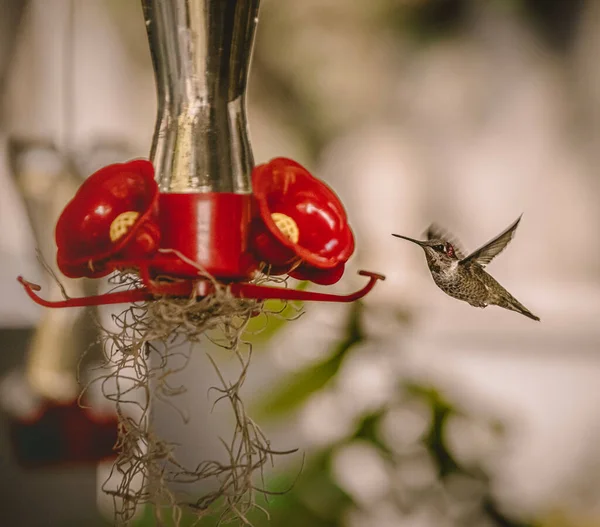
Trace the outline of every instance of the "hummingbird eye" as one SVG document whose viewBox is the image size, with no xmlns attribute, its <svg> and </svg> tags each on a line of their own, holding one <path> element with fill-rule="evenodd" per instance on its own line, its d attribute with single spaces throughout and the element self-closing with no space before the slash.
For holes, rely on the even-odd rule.
<svg viewBox="0 0 600 527">
<path fill-rule="evenodd" d="M 436 245 L 432 247 L 434 248 L 433 249 L 439 252 L 444 252 L 445 248 L 444 245 Z"/>
</svg>

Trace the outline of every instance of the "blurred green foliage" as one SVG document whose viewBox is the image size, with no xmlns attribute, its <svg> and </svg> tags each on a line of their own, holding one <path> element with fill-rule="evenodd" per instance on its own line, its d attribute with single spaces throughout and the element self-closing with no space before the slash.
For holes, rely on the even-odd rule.
<svg viewBox="0 0 600 527">
<path fill-rule="evenodd" d="M 320 451 L 310 454 L 300 476 L 289 493 L 270 499 L 268 510 L 272 515 L 271 522 L 260 516 L 253 517 L 256 527 L 269 525 L 273 527 L 342 527 L 343 512 L 353 503 L 351 498 L 341 490 L 332 477 L 330 468 L 333 455 L 340 446 L 359 440 L 370 442 L 391 463 L 397 463 L 391 449 L 381 438 L 379 432 L 381 421 L 388 409 L 384 407 L 363 417 L 351 435 Z M 488 477 L 482 469 L 467 469 L 457 461 L 446 443 L 446 429 L 449 419 L 455 415 L 466 415 L 433 387 L 400 383 L 398 387 L 399 392 L 426 404 L 431 415 L 429 428 L 421 440 L 421 444 L 426 448 L 434 463 L 439 481 L 443 484 L 449 476 L 458 474 L 477 479 L 485 484 L 486 488 L 481 505 L 481 512 L 492 524 L 501 527 L 533 527 L 532 523 L 523 523 L 507 516 L 497 505 L 489 487 Z M 283 380 L 267 399 L 261 401 L 262 419 L 284 417 L 298 409 L 309 397 L 332 381 L 351 347 L 366 340 L 362 322 L 365 306 L 358 301 L 350 308 L 345 331 L 326 360 L 293 374 L 292 378 Z M 271 481 L 268 488 L 279 488 L 279 482 L 287 478 L 281 477 Z M 287 479 L 292 478 L 289 472 Z"/>
<path fill-rule="evenodd" d="M 301 312 L 303 304 L 302 302 L 289 302 L 276 299 L 269 299 L 264 302 L 264 308 L 262 314 L 251 319 L 248 324 L 244 335 L 244 339 L 253 344 L 263 344 L 267 342 L 279 331 L 283 328 L 286 322 L 298 316 Z M 295 289 L 301 291 L 308 289 L 309 281 L 303 281 L 298 283 Z"/>
<path fill-rule="evenodd" d="M 364 340 L 364 334 L 361 327 L 361 314 L 363 307 L 362 302 L 356 302 L 351 307 L 346 328 L 346 334 L 341 336 L 340 340 L 329 355 L 327 359 L 310 367 L 303 371 L 294 373 L 293 377 L 282 380 L 279 385 L 274 387 L 268 396 L 258 402 L 256 410 L 258 419 L 272 419 L 287 415 L 301 407 L 311 395 L 325 386 L 336 374 L 348 350 L 354 345 Z"/>
</svg>

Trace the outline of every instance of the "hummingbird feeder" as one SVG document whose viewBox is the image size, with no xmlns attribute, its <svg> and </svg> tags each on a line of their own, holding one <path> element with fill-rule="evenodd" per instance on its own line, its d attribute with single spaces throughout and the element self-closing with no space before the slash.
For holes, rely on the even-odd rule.
<svg viewBox="0 0 600 527">
<path fill-rule="evenodd" d="M 365 296 L 383 276 L 366 270 L 358 273 L 370 279 L 362 289 L 346 296 L 260 285 L 250 282 L 259 268 L 271 275 L 286 275 L 324 285 L 336 283 L 343 275 L 345 264 L 354 251 L 354 240 L 343 205 L 333 191 L 296 162 L 281 157 L 255 167 L 247 131 L 245 101 L 247 78 L 260 0 L 226 2 L 210 1 L 206 11 L 201 0 L 169 1 L 143 0 L 158 95 L 158 115 L 150 159 L 106 166 L 90 176 L 64 210 L 56 226 L 57 264 L 65 276 L 100 278 L 114 271 L 136 271 L 143 285 L 129 291 L 55 301 L 43 300 L 36 292 L 40 288 L 19 277 L 27 293 L 37 303 L 47 307 L 85 306 L 150 301 L 157 297 L 204 297 L 212 293 L 215 281 L 228 286 L 232 296 L 247 299 L 273 299 L 332 302 L 350 302 Z"/>
<path fill-rule="evenodd" d="M 260 266 L 268 266 L 272 275 L 288 274 L 295 278 L 328 285 L 335 283 L 342 277 L 346 262 L 354 251 L 354 240 L 343 205 L 333 191 L 296 162 L 283 158 L 277 158 L 268 163 L 255 167 L 252 172 L 253 193 L 195 191 L 183 193 L 160 192 L 152 164 L 144 159 L 103 167 L 87 179 L 64 210 L 56 224 L 57 264 L 62 273 L 71 278 L 101 278 L 115 271 L 137 270 L 144 286 L 126 291 L 58 301 L 46 301 L 36 294 L 37 286 L 19 278 L 29 295 L 38 303 L 47 307 L 70 307 L 148 301 L 158 296 L 188 297 L 193 294 L 202 297 L 211 293 L 211 281 L 198 276 L 199 267 L 216 279 L 227 283 L 234 296 L 251 299 L 272 299 L 337 302 L 350 302 L 365 296 L 382 276 L 364 271 L 359 273 L 370 278 L 366 286 L 350 295 L 337 295 L 258 285 L 248 282 Z"/>
<path fill-rule="evenodd" d="M 228 349 L 237 351 L 246 320 L 261 313 L 264 299 L 334 302 L 352 302 L 365 296 L 383 276 L 374 272 L 360 271 L 368 280 L 362 289 L 343 295 L 264 285 L 269 278 L 284 275 L 326 286 L 339 282 L 356 245 L 343 204 L 332 189 L 295 161 L 281 157 L 255 166 L 247 128 L 245 98 L 248 73 L 260 0 L 142 0 L 158 95 L 158 116 L 149 160 L 136 160 L 104 167 L 88 177 L 64 209 L 56 225 L 57 266 L 64 275 L 73 278 L 101 278 L 112 274 L 135 279 L 122 281 L 128 288 L 91 296 L 48 301 L 38 295 L 39 286 L 18 277 L 28 295 L 39 304 L 52 308 L 130 304 L 121 315 L 112 317 L 118 330 L 104 341 L 114 350 L 107 360 L 116 369 L 112 381 L 123 371 L 136 371 L 123 377 L 146 390 L 140 418 L 120 420 L 118 467 L 131 466 L 115 494 L 124 500 L 123 518 L 130 518 L 135 503 L 172 501 L 165 482 L 214 477 L 216 469 L 209 463 L 183 472 L 179 463 L 170 462 L 170 477 L 160 463 L 174 447 L 154 434 L 148 406 L 156 398 L 150 380 L 163 387 L 169 370 L 164 365 L 179 336 L 187 343 L 197 343 L 210 329 L 221 329 Z M 238 394 L 245 375 L 245 365 L 238 381 L 220 391 L 232 404 L 238 427 L 228 451 L 240 454 L 220 469 L 225 473 L 221 490 L 189 505 L 196 511 L 205 511 L 217 498 L 224 497 L 231 510 L 241 515 L 239 497 L 256 489 L 244 475 L 264 465 L 274 453 L 251 419 L 246 416 Z M 150 490 L 134 491 L 130 484 L 137 469 L 142 472 Z M 121 391 L 112 397 L 122 408 L 129 400 Z M 153 351 L 161 356 L 156 366 L 149 357 Z M 147 452 L 141 455 L 140 441 Z"/>
</svg>

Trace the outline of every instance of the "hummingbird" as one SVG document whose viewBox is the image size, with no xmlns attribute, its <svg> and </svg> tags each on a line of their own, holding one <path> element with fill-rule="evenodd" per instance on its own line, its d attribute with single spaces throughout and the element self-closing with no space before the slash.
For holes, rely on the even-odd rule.
<svg viewBox="0 0 600 527">
<path fill-rule="evenodd" d="M 437 286 L 449 296 L 466 302 L 475 307 L 484 308 L 490 305 L 495 305 L 518 313 L 537 321 L 541 320 L 518 301 L 485 270 L 486 265 L 502 252 L 513 238 L 522 216 L 501 233 L 467 256 L 457 239 L 434 224 L 428 228 L 426 234 L 427 240 L 421 241 L 398 234 L 391 235 L 413 242 L 423 248 L 429 269 Z"/>
</svg>

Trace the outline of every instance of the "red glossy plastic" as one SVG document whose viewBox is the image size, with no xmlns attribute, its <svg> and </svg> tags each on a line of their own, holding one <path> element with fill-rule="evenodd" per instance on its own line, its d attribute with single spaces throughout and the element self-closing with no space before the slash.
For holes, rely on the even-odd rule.
<svg viewBox="0 0 600 527">
<path fill-rule="evenodd" d="M 153 165 L 147 160 L 135 160 L 127 163 L 110 165 L 101 169 L 89 177 L 81 186 L 75 196 L 65 208 L 57 223 L 55 236 L 58 249 L 57 262 L 61 271 L 68 277 L 103 277 L 113 270 L 107 264 L 110 259 L 118 256 L 125 259 L 138 258 L 151 254 L 158 249 L 160 233 L 156 220 L 158 196 L 158 187 L 154 179 Z"/>
<path fill-rule="evenodd" d="M 290 159 L 276 158 L 266 164 L 257 166 L 252 173 L 252 181 L 260 218 L 253 221 L 251 246 L 258 258 L 272 265 L 276 271 L 283 273 L 297 267 L 296 274 L 324 284 L 335 283 L 343 274 L 343 265 L 354 252 L 354 238 L 343 205 L 335 193 L 323 182 L 315 178 L 303 167 Z M 291 225 L 293 235 L 287 234 L 278 226 L 275 219 L 278 215 Z M 334 270 L 330 272 L 318 272 L 324 270 Z"/>
<path fill-rule="evenodd" d="M 217 193 L 159 193 L 151 163 L 142 159 L 108 166 L 91 175 L 64 210 L 56 227 L 59 269 L 69 277 L 102 277 L 117 269 L 136 269 L 145 285 L 133 290 L 59 301 L 46 301 L 36 294 L 40 287 L 19 278 L 29 296 L 36 302 L 47 307 L 70 307 L 150 301 L 159 296 L 202 297 L 213 293 L 213 283 L 201 277 L 201 270 L 228 286 L 233 295 L 246 298 L 338 302 L 351 302 L 367 294 L 382 275 L 360 271 L 371 279 L 364 288 L 349 295 L 336 295 L 247 284 L 260 262 L 267 264 L 271 274 L 289 274 L 295 278 L 325 285 L 335 284 L 342 277 L 347 261 L 354 251 L 354 237 L 341 201 L 327 185 L 314 177 L 303 167 L 291 159 L 277 158 L 254 169 L 252 175 L 254 194 Z"/>
<path fill-rule="evenodd" d="M 31 299 L 40 305 L 52 308 L 78 307 L 127 303 L 150 301 L 161 295 L 190 298 L 193 294 L 199 298 L 207 296 L 213 292 L 212 285 L 208 280 L 182 280 L 177 282 L 165 283 L 147 281 L 144 287 L 131 290 L 81 298 L 72 298 L 60 301 L 47 301 L 35 294 L 41 288 L 20 277 L 18 279 Z M 369 281 L 365 286 L 356 292 L 345 295 L 338 295 L 276 287 L 262 286 L 246 283 L 229 283 L 231 293 L 236 297 L 261 300 L 272 299 L 307 301 L 338 302 L 352 302 L 361 298 L 371 291 L 377 281 L 386 279 L 383 275 L 366 271 L 359 271 L 359 275 L 368 277 Z"/>
<path fill-rule="evenodd" d="M 159 222 L 161 234 L 161 248 L 176 251 L 200 266 L 211 275 L 219 279 L 230 280 L 248 280 L 258 264 L 248 251 L 248 233 L 251 221 L 252 207 L 252 194 L 220 193 L 164 193 L 159 196 Z M 182 260 L 174 252 L 170 254 L 162 253 L 155 255 L 150 263 L 150 273 L 153 277 L 160 274 L 178 277 L 198 278 L 198 269 Z"/>
<path fill-rule="evenodd" d="M 336 267 L 329 269 L 321 269 L 305 264 L 300 265 L 295 269 L 289 272 L 289 275 L 294 278 L 302 281 L 307 280 L 320 285 L 331 285 L 338 282 L 342 278 L 345 268 L 345 263 L 339 263 Z"/>
</svg>

